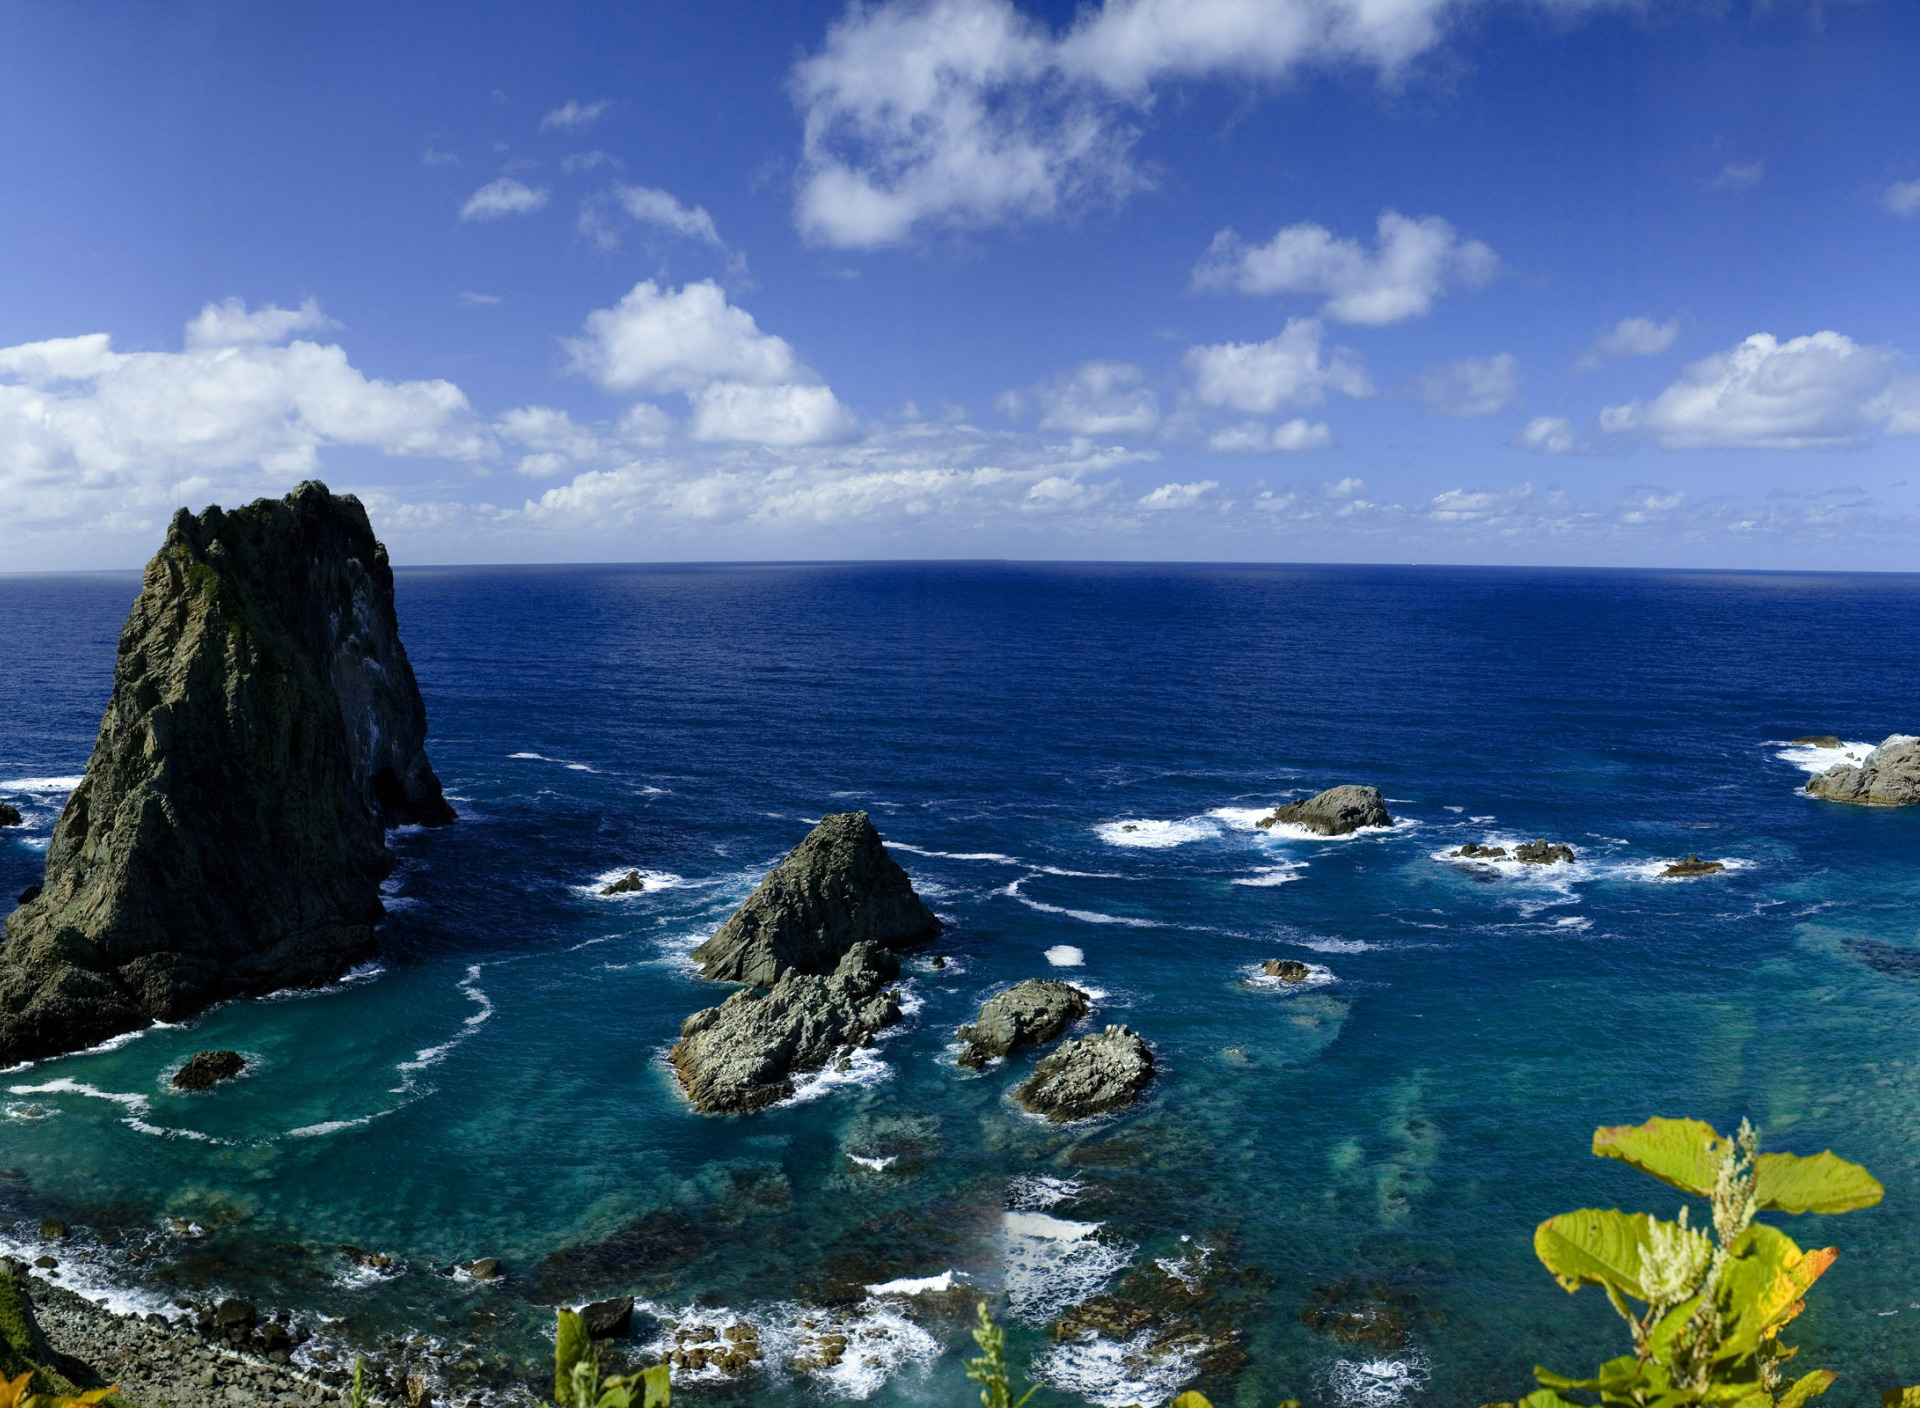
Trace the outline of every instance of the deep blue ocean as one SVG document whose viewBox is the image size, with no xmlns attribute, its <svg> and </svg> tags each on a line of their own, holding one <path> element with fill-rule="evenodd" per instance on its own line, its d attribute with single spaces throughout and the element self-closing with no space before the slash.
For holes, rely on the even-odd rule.
<svg viewBox="0 0 1920 1408">
<path fill-rule="evenodd" d="M 1833 732 L 1854 746 L 1919 729 L 1920 577 L 1265 566 L 893 565 L 404 569 L 397 601 L 456 826 L 400 834 L 380 964 L 326 990 L 225 1005 L 187 1025 L 6 1073 L 0 1211 L 17 1249 L 51 1213 L 77 1229 L 56 1251 L 68 1282 L 138 1305 L 221 1289 L 293 1309 L 330 1344 L 373 1345 L 409 1331 L 538 1362 L 553 1302 L 626 1291 L 642 1298 L 633 1350 L 696 1324 L 756 1323 L 768 1366 L 737 1394 L 761 1402 L 967 1403 L 964 1288 L 992 1294 L 1011 1328 L 1015 1374 L 1047 1383 L 1036 1403 L 1160 1403 L 1187 1381 L 1236 1408 L 1477 1404 L 1528 1392 L 1534 1363 L 1583 1372 L 1627 1343 L 1600 1292 L 1563 1293 L 1531 1253 L 1538 1220 L 1585 1204 L 1674 1212 L 1679 1195 L 1587 1150 L 1593 1127 L 1663 1114 L 1757 1123 L 1764 1146 L 1858 1159 L 1888 1187 L 1875 1210 L 1783 1220 L 1801 1245 L 1843 1248 L 1788 1338 L 1843 1377 L 1826 1402 L 1862 1406 L 1920 1371 L 1920 815 L 1814 802 L 1797 790 L 1830 757 L 1786 746 L 1795 735 Z M 907 1021 L 856 1062 L 776 1109 L 737 1119 L 692 1114 L 663 1060 L 682 1018 L 728 990 L 698 980 L 686 958 L 823 813 L 865 808 L 948 929 L 907 967 Z M 86 767 L 136 576 L 0 577 L 0 795 L 28 814 L 0 843 L 5 895 L 36 881 L 64 791 Z M 977 1074 L 956 1067 L 952 1033 L 1000 985 L 1051 974 L 1094 994 L 1093 1026 L 1124 1021 L 1153 1043 L 1159 1078 L 1138 1107 L 1082 1126 L 1047 1127 L 1007 1099 L 1037 1052 Z M 1045 1328 L 1058 1311 L 1160 1261 L 1211 1288 L 1210 1315 L 1239 1325 L 1246 1364 L 1227 1376 L 1107 1341 L 1054 1343 Z M 1399 824 L 1333 841 L 1255 830 L 1273 804 L 1343 781 L 1379 785 Z M 207 1046 L 249 1052 L 254 1072 L 202 1096 L 171 1093 L 168 1073 Z M 1446 850 L 1542 838 L 1574 846 L 1573 867 L 1461 866 Z M 851 1346 L 830 1372 L 789 1373 L 784 1359 L 831 1329 Z M 914 1302 L 863 1287 L 949 1277 L 963 1294 Z M 1698 881 L 1659 879 L 1664 864 L 1693 853 L 1731 867 Z M 481 1286 L 447 1269 L 481 1255 L 505 1261 L 505 1280 Z M 1293 988 L 1259 976 L 1275 956 L 1315 965 Z M 1374 1343 L 1326 1333 L 1338 1316 L 1389 1326 Z M 604 900 L 597 885 L 636 868 L 647 891 Z M 384 1272 L 352 1265 L 343 1242 L 396 1257 Z"/>
</svg>

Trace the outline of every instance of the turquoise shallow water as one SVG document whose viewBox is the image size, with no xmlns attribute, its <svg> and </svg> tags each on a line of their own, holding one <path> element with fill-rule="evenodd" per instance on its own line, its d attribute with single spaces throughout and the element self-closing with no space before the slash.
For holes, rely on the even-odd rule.
<svg viewBox="0 0 1920 1408">
<path fill-rule="evenodd" d="M 1190 1375 L 1220 1403 L 1472 1404 L 1525 1391 L 1532 1363 L 1589 1366 L 1621 1342 L 1604 1300 L 1561 1293 L 1531 1255 L 1533 1223 L 1580 1204 L 1672 1209 L 1669 1191 L 1585 1152 L 1592 1127 L 1663 1113 L 1757 1122 L 1771 1148 L 1833 1149 L 1867 1164 L 1889 1188 L 1879 1209 L 1789 1226 L 1801 1243 L 1845 1249 L 1796 1328 L 1807 1357 L 1846 1374 L 1828 1402 L 1870 1404 L 1882 1385 L 1920 1380 L 1920 1091 L 1916 917 L 1920 815 L 1843 809 L 1795 794 L 1815 760 L 1783 745 L 1804 731 L 1868 742 L 1920 728 L 1913 695 L 1920 578 L 1450 570 L 945 566 L 419 570 L 399 574 L 400 617 L 430 711 L 432 755 L 462 818 L 442 832 L 401 834 L 381 965 L 327 990 L 221 1007 L 191 1024 L 7 1074 L 0 1195 L 17 1244 L 50 1212 L 82 1227 L 62 1274 L 129 1298 L 222 1288 L 294 1308 L 328 1337 L 372 1344 L 406 1327 L 537 1357 L 553 1301 L 632 1291 L 661 1316 L 755 1319 L 770 1349 L 839 1325 L 857 1350 L 829 1374 L 766 1373 L 744 1392 L 775 1401 L 967 1402 L 960 1324 L 944 1309 L 867 1296 L 865 1286 L 943 1276 L 1006 1298 L 1017 1364 L 1054 1384 L 1053 1401 L 1152 1402 Z M 910 964 L 907 1022 L 851 1071 L 748 1119 L 702 1119 L 683 1106 L 662 1059 L 683 1016 L 721 996 L 684 959 L 823 812 L 867 808 L 947 925 L 944 969 Z M 0 793 L 29 814 L 0 844 L 0 884 L 31 884 L 67 779 L 83 770 L 135 578 L 0 578 Z M 1047 1128 L 1006 1100 L 1032 1055 L 976 1076 L 953 1065 L 951 1033 L 997 985 L 1045 973 L 1070 978 L 1155 1045 L 1161 1075 L 1137 1110 L 1084 1127 Z M 1048 1342 L 1052 1314 L 1158 1259 L 1213 1278 L 1212 1314 L 1241 1328 L 1246 1364 L 1228 1376 Z M 1348 780 L 1379 784 L 1401 824 L 1337 842 L 1258 833 L 1249 819 L 1289 795 Z M 1573 844 L 1572 869 L 1460 868 L 1437 857 L 1467 840 Z M 253 1074 L 204 1096 L 174 1095 L 165 1078 L 191 1051 L 220 1045 L 251 1054 Z M 1349 1344 L 1302 1322 L 1330 1306 L 1393 1313 L 1405 1334 Z M 1695 852 L 1734 867 L 1700 882 L 1655 879 L 1662 863 Z M 506 1282 L 479 1288 L 445 1269 L 480 1254 L 506 1260 Z M 1317 965 L 1298 990 L 1256 980 L 1268 956 Z M 644 895 L 601 900 L 596 881 L 636 867 L 655 880 Z M 341 1242 L 399 1257 L 384 1276 L 350 1266 Z"/>
</svg>

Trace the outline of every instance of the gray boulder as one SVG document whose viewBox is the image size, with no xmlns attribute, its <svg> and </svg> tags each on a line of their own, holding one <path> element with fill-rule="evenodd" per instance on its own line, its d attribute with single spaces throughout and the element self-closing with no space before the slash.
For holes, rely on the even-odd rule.
<svg viewBox="0 0 1920 1408">
<path fill-rule="evenodd" d="M 1553 864 L 1558 862 L 1573 863 L 1576 859 L 1574 850 L 1566 845 L 1536 840 L 1529 843 L 1523 843 L 1516 846 L 1514 853 L 1516 859 L 1531 864 Z"/>
<path fill-rule="evenodd" d="M 1899 807 L 1920 804 L 1920 738 L 1896 734 L 1889 737 L 1857 764 L 1838 764 L 1806 783 L 1807 792 L 1828 800 L 1866 806 Z"/>
<path fill-rule="evenodd" d="M 1033 1076 L 1014 1090 L 1015 1098 L 1024 1108 L 1057 1123 L 1074 1120 L 1130 1106 L 1153 1080 L 1154 1055 L 1143 1039 L 1124 1025 L 1109 1025 L 1103 1032 L 1068 1041 L 1037 1063 Z"/>
<path fill-rule="evenodd" d="M 1284 805 L 1256 824 L 1263 830 L 1280 823 L 1299 825 L 1323 835 L 1332 836 L 1344 835 L 1361 828 L 1392 826 L 1393 820 L 1378 789 L 1370 786 L 1348 784 L 1330 788 L 1309 799 Z"/>
<path fill-rule="evenodd" d="M 0 827 L 9 827 L 22 825 L 23 820 L 22 814 L 12 805 L 5 803 L 0 803 Z"/>
<path fill-rule="evenodd" d="M 958 1059 L 962 1066 L 978 1069 L 990 1059 L 1004 1057 L 1020 1046 L 1053 1040 L 1074 1021 L 1087 1015 L 1090 1008 L 1088 995 L 1069 983 L 1055 979 L 1026 980 L 988 999 L 982 1006 L 974 1024 L 961 1026 L 956 1033 L 966 1046 Z"/>
<path fill-rule="evenodd" d="M 770 988 L 749 987 L 736 992 L 719 1005 L 691 1014 L 669 1056 L 690 1101 L 703 1113 L 746 1113 L 774 1103 L 794 1093 L 794 1075 L 820 1068 L 858 1047 L 870 1045 L 875 1034 L 901 1019 L 899 995 L 885 985 L 900 972 L 898 960 L 889 950 L 865 941 L 848 951 L 831 974 L 823 977 L 787 969 Z"/>
<path fill-rule="evenodd" d="M 705 978 L 770 985 L 787 973 L 822 975 L 834 972 L 845 954 L 861 942 L 896 950 L 935 938 L 941 923 L 914 891 L 908 874 L 891 858 L 866 812 L 827 815 L 761 884 L 734 915 L 692 954 Z"/>
<path fill-rule="evenodd" d="M 1505 859 L 1509 857 L 1505 848 L 1500 846 L 1484 846 L 1477 843 L 1467 843 L 1449 854 L 1462 858 L 1486 860 Z"/>
</svg>

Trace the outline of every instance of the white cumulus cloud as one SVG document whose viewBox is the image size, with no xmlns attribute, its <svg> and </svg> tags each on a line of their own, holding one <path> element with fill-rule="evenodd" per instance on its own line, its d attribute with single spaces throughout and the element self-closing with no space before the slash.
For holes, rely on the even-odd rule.
<svg viewBox="0 0 1920 1408">
<path fill-rule="evenodd" d="M 463 221 L 490 221 L 510 215 L 530 213 L 545 207 L 550 193 L 544 188 L 533 188 L 513 177 L 501 177 L 476 190 L 463 205 L 459 218 Z"/>
<path fill-rule="evenodd" d="M 1542 416 L 1531 419 L 1509 442 L 1515 447 L 1543 454 L 1564 454 L 1577 452 L 1583 447 L 1577 440 L 1571 421 L 1564 417 Z"/>
<path fill-rule="evenodd" d="M 1083 363 L 1072 372 L 1037 386 L 1029 393 L 1009 392 L 996 402 L 1001 411 L 1016 419 L 1023 415 L 1029 395 L 1039 411 L 1039 428 L 1095 437 L 1151 432 L 1160 421 L 1158 395 L 1142 385 L 1143 375 L 1139 367 L 1118 360 L 1094 360 Z"/>
<path fill-rule="evenodd" d="M 1888 211 L 1899 216 L 1909 217 L 1920 211 L 1920 178 L 1909 181 L 1892 183 L 1882 192 L 1881 202 Z"/>
<path fill-rule="evenodd" d="M 1236 454 L 1272 453 L 1299 453 L 1332 448 L 1333 440 L 1329 427 L 1323 423 L 1311 422 L 1303 418 L 1294 418 L 1272 428 L 1259 420 L 1247 420 L 1220 430 L 1209 436 L 1207 446 L 1212 452 Z"/>
<path fill-rule="evenodd" d="M 541 121 L 541 130 L 560 130 L 570 132 L 582 132 L 592 127 L 611 105 L 610 100 L 600 100 L 590 103 L 583 104 L 574 99 L 548 112 Z"/>
<path fill-rule="evenodd" d="M 1268 414 L 1284 406 L 1307 408 L 1323 403 L 1328 389 L 1356 397 L 1372 396 L 1374 387 L 1360 358 L 1346 348 L 1322 349 L 1323 325 L 1315 318 L 1293 318 L 1278 336 L 1261 343 L 1230 343 L 1194 346 L 1186 352 L 1183 362 L 1193 379 L 1194 396 L 1203 404 L 1253 414 Z"/>
<path fill-rule="evenodd" d="M 1140 498 L 1137 502 L 1141 508 L 1151 511 L 1158 511 L 1191 507 L 1207 494 L 1219 487 L 1217 481 L 1206 480 L 1190 483 L 1170 483 L 1162 485 Z"/>
<path fill-rule="evenodd" d="M 636 223 L 715 246 L 723 244 L 715 223 L 704 207 L 683 205 L 674 195 L 662 189 L 617 184 L 607 192 L 583 201 L 579 222 L 580 231 L 604 249 L 614 248 L 619 242 L 618 214 Z"/>
<path fill-rule="evenodd" d="M 1274 80 L 1310 64 L 1363 66 L 1391 76 L 1442 40 L 1447 23 L 1475 0 L 1108 0 L 1084 6 L 1058 31 L 1003 0 L 886 0 L 852 4 L 829 29 L 819 50 L 796 65 L 789 85 L 805 128 L 795 214 L 801 233 L 812 242 L 866 249 L 907 242 L 924 230 L 1047 218 L 1084 199 L 1118 198 L 1149 183 L 1130 155 L 1160 83 L 1193 79 Z M 1610 0 L 1533 0 L 1543 8 L 1573 12 Z"/>
<path fill-rule="evenodd" d="M 296 333 L 325 331 L 338 326 L 323 313 L 314 299 L 308 298 L 296 309 L 284 309 L 272 304 L 250 311 L 238 297 L 230 297 L 222 302 L 208 304 L 186 325 L 184 341 L 188 349 L 280 343 Z"/>
<path fill-rule="evenodd" d="M 1577 371 L 1591 371 L 1602 365 L 1606 360 L 1657 355 L 1672 345 L 1679 335 L 1680 323 L 1678 317 L 1662 323 L 1649 317 L 1629 316 L 1598 335 L 1574 365 Z"/>
<path fill-rule="evenodd" d="M 1755 334 L 1729 349 L 1687 365 L 1676 380 L 1652 400 L 1608 407 L 1601 412 L 1600 427 L 1609 433 L 1644 437 L 1665 448 L 1733 448 L 1778 449 L 1837 448 L 1863 444 L 1878 431 L 1905 432 L 1903 385 L 1891 379 L 1904 359 L 1896 349 L 1863 345 L 1837 332 L 1824 331 L 1781 341 L 1769 334 Z"/>
<path fill-rule="evenodd" d="M 1518 361 L 1511 353 L 1501 353 L 1487 358 L 1466 358 L 1425 372 L 1412 384 L 1415 394 L 1432 413 L 1455 418 L 1477 418 L 1493 415 L 1519 395 Z"/>
<path fill-rule="evenodd" d="M 1358 240 L 1337 237 L 1324 227 L 1310 222 L 1283 227 L 1266 244 L 1248 245 L 1233 229 L 1220 230 L 1192 274 L 1195 288 L 1233 290 L 1250 295 L 1299 294 L 1325 298 L 1321 315 L 1339 321 L 1378 326 L 1425 314 L 1449 284 L 1484 284 L 1498 271 L 1499 259 L 1485 243 L 1461 239 L 1449 221 L 1435 215 L 1413 220 L 1389 209 L 1378 218 L 1375 250 L 1369 253 Z"/>
<path fill-rule="evenodd" d="M 646 280 L 636 285 L 615 307 L 589 313 L 584 336 L 568 342 L 572 368 L 613 392 L 685 393 L 693 413 L 690 432 L 695 439 L 789 446 L 840 438 L 853 432 L 853 418 L 784 339 L 761 330 L 750 313 L 729 303 L 723 290 L 710 279 L 691 283 L 675 291 Z"/>
</svg>

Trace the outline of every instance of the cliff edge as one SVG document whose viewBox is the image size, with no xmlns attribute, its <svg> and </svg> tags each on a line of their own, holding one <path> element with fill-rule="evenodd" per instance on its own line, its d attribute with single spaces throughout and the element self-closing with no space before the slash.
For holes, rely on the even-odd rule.
<svg viewBox="0 0 1920 1408">
<path fill-rule="evenodd" d="M 175 515 L 120 638 L 112 693 L 84 779 L 71 795 L 51 837 L 42 892 L 8 916 L 0 956 L 0 1065 L 84 1047 L 155 1020 L 178 1020 L 220 999 L 328 981 L 375 953 L 381 882 L 392 866 L 383 831 L 402 824 L 442 825 L 455 819 L 425 753 L 426 712 L 396 624 L 391 567 L 359 501 L 309 481 L 283 499 Z"/>
</svg>

